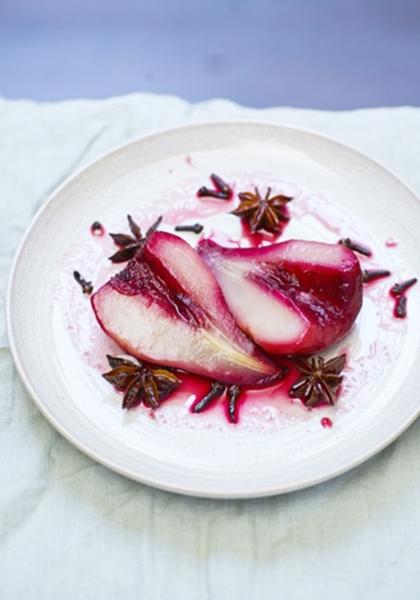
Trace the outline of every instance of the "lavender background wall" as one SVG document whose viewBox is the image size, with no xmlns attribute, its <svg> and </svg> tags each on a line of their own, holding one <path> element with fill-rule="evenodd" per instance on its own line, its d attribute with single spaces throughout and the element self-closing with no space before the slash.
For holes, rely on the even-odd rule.
<svg viewBox="0 0 420 600">
<path fill-rule="evenodd" d="M 0 95 L 11 98 L 27 97 L 39 100 L 54 100 L 79 97 L 99 98 L 136 91 L 146 91 L 176 94 L 193 101 L 216 97 L 225 97 L 253 106 L 288 105 L 329 109 L 338 109 L 384 105 L 420 104 L 420 0 L 149 0 L 0 0 Z"/>
</svg>

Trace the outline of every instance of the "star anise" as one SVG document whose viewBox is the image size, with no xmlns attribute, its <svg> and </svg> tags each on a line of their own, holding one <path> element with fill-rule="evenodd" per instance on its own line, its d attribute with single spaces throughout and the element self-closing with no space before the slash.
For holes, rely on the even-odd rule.
<svg viewBox="0 0 420 600">
<path fill-rule="evenodd" d="M 290 398 L 300 398 L 306 407 L 310 408 L 321 402 L 326 402 L 333 406 L 337 396 L 337 392 L 343 378 L 340 374 L 345 365 L 347 355 L 343 354 L 326 361 L 323 357 L 318 355 L 307 358 L 300 358 L 296 360 L 296 366 L 300 372 L 301 376 L 292 386 L 289 391 Z"/>
<path fill-rule="evenodd" d="M 123 358 L 106 355 L 112 371 L 103 374 L 104 378 L 118 389 L 124 391 L 122 406 L 125 409 L 131 409 L 136 407 L 142 403 L 146 406 L 152 408 L 156 408 L 160 405 L 161 401 L 170 395 L 180 385 L 180 381 L 174 373 L 164 368 L 146 366 L 140 361 L 136 362 Z"/>
<path fill-rule="evenodd" d="M 245 192 L 239 193 L 240 205 L 231 213 L 248 222 L 252 233 L 262 230 L 272 233 L 279 233 L 281 230 L 281 223 L 286 223 L 289 219 L 285 209 L 286 205 L 292 200 L 292 197 L 279 194 L 270 197 L 271 189 L 269 186 L 264 197 L 260 193 L 257 187 L 255 187 L 255 192 Z"/>
<path fill-rule="evenodd" d="M 109 234 L 115 243 L 120 249 L 109 258 L 113 263 L 119 263 L 126 262 L 134 257 L 150 236 L 158 227 L 163 217 L 159 217 L 155 223 L 148 229 L 144 237 L 142 236 L 140 228 L 130 215 L 127 215 L 128 224 L 132 235 L 124 234 L 120 233 L 116 234 L 111 233 Z"/>
</svg>

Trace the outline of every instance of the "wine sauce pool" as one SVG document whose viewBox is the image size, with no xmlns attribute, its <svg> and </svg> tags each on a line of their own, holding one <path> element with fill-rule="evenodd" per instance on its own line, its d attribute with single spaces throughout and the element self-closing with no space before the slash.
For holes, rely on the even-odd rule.
<svg viewBox="0 0 420 600">
<path fill-rule="evenodd" d="M 240 401 L 239 426 L 226 422 L 224 397 L 214 401 L 209 409 L 199 414 L 191 414 L 191 406 L 206 394 L 210 382 L 197 376 L 181 374 L 182 384 L 175 394 L 163 402 L 161 407 L 153 413 L 142 406 L 130 412 L 130 419 L 150 415 L 156 422 L 187 429 L 234 429 L 238 427 L 250 431 L 280 431 L 298 424 L 316 422 L 321 430 L 333 415 L 335 425 L 365 401 L 365 397 L 380 388 L 381 376 L 398 360 L 406 323 L 392 317 L 392 300 L 388 293 L 389 283 L 385 280 L 377 280 L 364 288 L 364 305 L 356 323 L 349 335 L 326 353 L 327 359 L 347 351 L 347 364 L 341 394 L 335 407 L 320 407 L 308 411 L 299 400 L 289 398 L 288 390 L 299 374 L 292 368 L 284 380 L 269 387 L 244 391 Z M 197 188 L 208 182 L 198 173 L 185 186 L 169 189 L 154 199 L 154 206 L 158 207 L 153 214 L 136 213 L 136 206 L 129 210 L 144 231 L 162 213 L 164 217 L 162 229 L 173 232 L 175 225 L 196 222 L 205 225 L 202 235 L 191 233 L 180 234 L 193 246 L 203 237 L 209 237 L 224 245 L 240 247 L 261 246 L 292 238 L 311 239 L 333 243 L 344 237 L 360 239 L 374 250 L 375 260 L 359 257 L 363 268 L 387 268 L 393 272 L 393 259 L 383 241 L 373 239 L 363 222 L 355 222 L 354 216 L 345 212 L 328 198 L 320 194 L 308 194 L 292 183 L 281 180 L 265 173 L 257 177 L 239 173 L 224 174 L 227 181 L 234 184 L 235 193 L 230 201 L 196 197 Z M 92 312 L 89 299 L 83 296 L 71 276 L 73 269 L 80 268 L 92 280 L 96 289 L 122 266 L 112 265 L 106 258 L 115 250 L 111 239 L 105 235 L 105 227 L 101 224 L 104 233 L 88 235 L 69 251 L 63 261 L 63 276 L 57 288 L 56 301 L 67 337 L 88 371 L 115 411 L 121 411 L 122 396 L 99 376 L 108 369 L 106 354 L 121 355 L 121 349 L 104 334 L 97 324 Z M 236 217 L 229 214 L 238 203 L 237 192 L 253 189 L 256 184 L 261 190 L 270 185 L 274 192 L 295 197 L 289 206 L 291 220 L 278 237 L 263 233 L 254 234 Z M 116 213 L 114 221 L 105 223 L 107 231 L 122 231 L 125 226 L 125 214 Z"/>
</svg>

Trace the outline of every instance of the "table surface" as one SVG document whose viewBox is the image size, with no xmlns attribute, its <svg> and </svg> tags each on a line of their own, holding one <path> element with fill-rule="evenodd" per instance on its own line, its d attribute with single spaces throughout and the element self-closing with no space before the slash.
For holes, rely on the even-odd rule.
<svg viewBox="0 0 420 600">
<path fill-rule="evenodd" d="M 420 2 L 416 0 L 316 0 L 169 0 L 73 0 L 67 3 L 54 0 L 1 0 L 0 5 L 0 94 L 13 98 L 26 97 L 39 100 L 56 100 L 81 97 L 100 98 L 139 90 L 160 93 L 172 93 L 193 101 L 217 97 L 227 97 L 247 105 L 258 107 L 280 105 L 329 109 L 420 104 L 420 79 L 418 75 L 418 62 L 420 54 Z"/>
<path fill-rule="evenodd" d="M 353 600 L 359 598 L 374 600 L 419 600 L 418 561 L 420 550 L 420 422 L 415 423 L 403 436 L 374 459 L 339 478 L 304 491 L 260 500 L 222 501 L 189 498 L 158 491 L 117 476 L 80 453 L 51 428 L 28 397 L 14 369 L 1 316 L 0 329 L 0 598 L 7 600 L 93 600 L 137 599 L 260 600 Z M 35 210 L 69 174 L 114 146 L 155 128 L 224 117 L 261 118 L 314 128 L 361 148 L 392 168 L 416 189 L 420 191 L 420 109 L 402 108 L 333 113 L 280 108 L 263 111 L 246 109 L 227 101 L 211 101 L 194 105 L 173 97 L 134 95 L 105 101 L 79 101 L 45 105 L 0 100 L 0 316 L 13 254 Z"/>
</svg>

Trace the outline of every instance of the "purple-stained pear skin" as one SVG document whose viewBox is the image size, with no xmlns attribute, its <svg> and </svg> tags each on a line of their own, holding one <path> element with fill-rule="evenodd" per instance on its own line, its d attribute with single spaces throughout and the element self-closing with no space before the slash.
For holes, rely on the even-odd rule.
<svg viewBox="0 0 420 600">
<path fill-rule="evenodd" d="M 104 332 L 118 343 L 126 352 L 143 360 L 184 370 L 226 383 L 242 385 L 261 385 L 276 378 L 279 372 L 279 367 L 238 328 L 214 276 L 204 261 L 192 247 L 180 237 L 164 232 L 156 232 L 149 239 L 137 256 L 128 263 L 125 269 L 113 277 L 92 296 L 92 305 L 97 319 Z"/>
<path fill-rule="evenodd" d="M 298 240 L 292 240 L 258 248 L 225 248 L 210 240 L 203 239 L 198 246 L 198 252 L 213 272 L 221 288 L 226 301 L 239 327 L 251 337 L 260 347 L 272 354 L 307 354 L 320 351 L 342 339 L 351 328 L 362 306 L 362 273 L 358 259 L 352 251 L 342 245 Z"/>
</svg>

